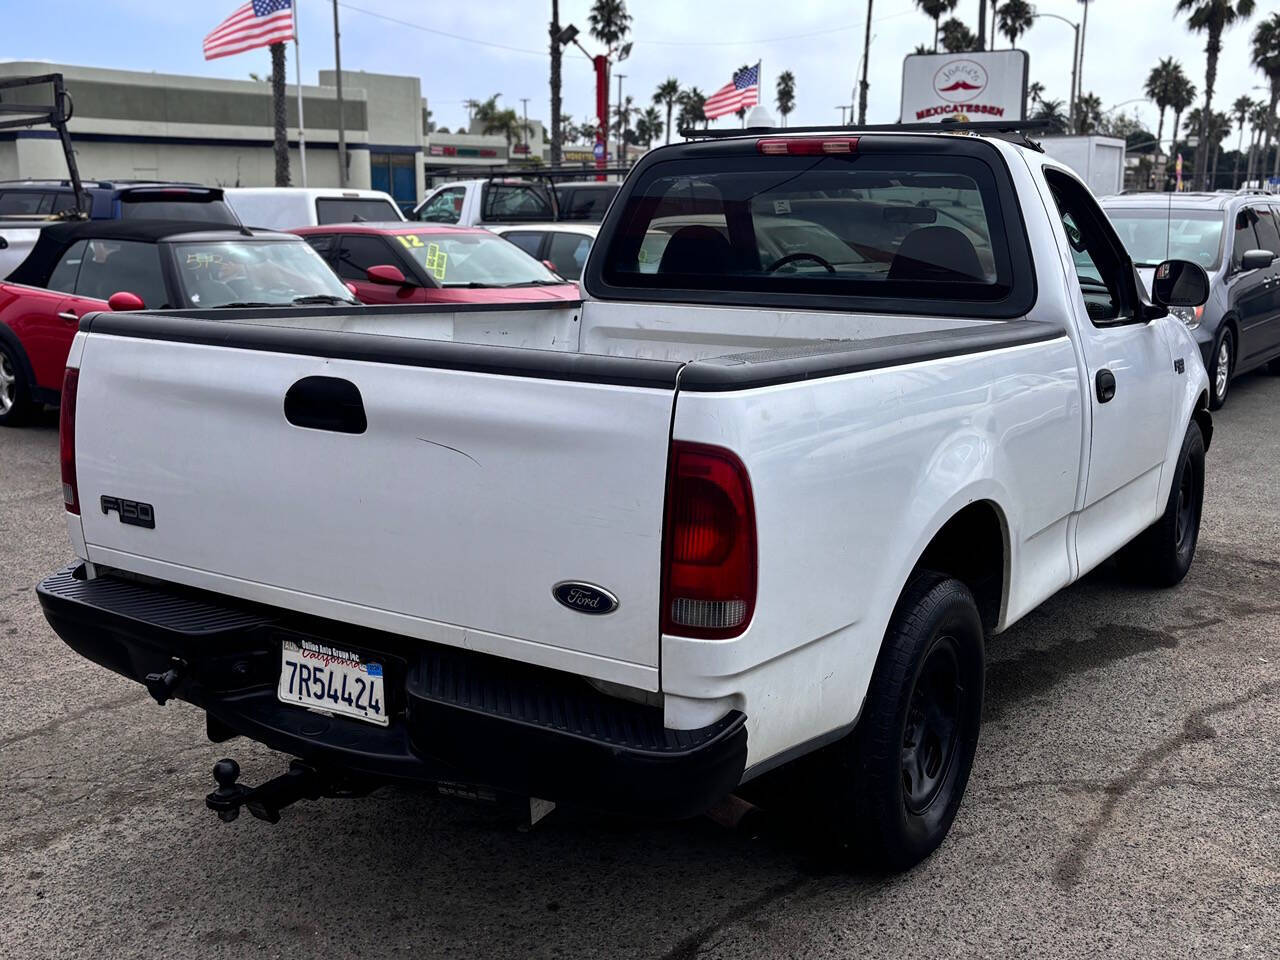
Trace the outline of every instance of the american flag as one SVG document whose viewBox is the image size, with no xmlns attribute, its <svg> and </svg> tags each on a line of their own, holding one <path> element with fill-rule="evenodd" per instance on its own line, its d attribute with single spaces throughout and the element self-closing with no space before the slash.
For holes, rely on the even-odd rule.
<svg viewBox="0 0 1280 960">
<path fill-rule="evenodd" d="M 703 107 L 703 114 L 709 121 L 756 105 L 759 101 L 759 87 L 760 63 L 753 66 L 745 67 L 734 74 L 731 82 L 718 90 L 707 99 Z"/>
<path fill-rule="evenodd" d="M 292 0 L 250 0 L 236 10 L 204 38 L 203 49 L 206 61 L 289 40 L 294 38 Z"/>
</svg>

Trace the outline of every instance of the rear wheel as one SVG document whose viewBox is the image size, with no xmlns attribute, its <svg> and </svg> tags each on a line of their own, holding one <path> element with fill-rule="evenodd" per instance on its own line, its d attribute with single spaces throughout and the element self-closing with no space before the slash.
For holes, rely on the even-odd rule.
<svg viewBox="0 0 1280 960">
<path fill-rule="evenodd" d="M 970 590 L 961 582 L 927 571 L 915 575 L 900 599 L 884 640 L 857 728 L 833 753 L 832 826 L 854 857 L 880 869 L 905 870 L 920 862 L 939 846 L 953 822 L 967 784 L 978 739 L 984 687 L 984 636 L 979 614 Z"/>
<path fill-rule="evenodd" d="M 0 342 L 0 426 L 17 426 L 25 421 L 30 410 L 31 402 L 29 385 L 25 376 L 23 366 L 8 344 Z"/>
<path fill-rule="evenodd" d="M 1217 410 L 1223 406 L 1230 386 L 1234 363 L 1234 336 L 1230 327 L 1224 326 L 1215 345 L 1212 367 L 1209 372 L 1211 387 L 1210 409 Z"/>
<path fill-rule="evenodd" d="M 1193 420 L 1188 426 L 1178 459 L 1173 484 L 1165 510 L 1160 518 L 1122 551 L 1118 558 L 1122 567 L 1136 579 L 1160 587 L 1170 587 L 1179 583 L 1190 569 L 1197 545 L 1203 502 L 1205 451 L 1200 426 Z"/>
</svg>

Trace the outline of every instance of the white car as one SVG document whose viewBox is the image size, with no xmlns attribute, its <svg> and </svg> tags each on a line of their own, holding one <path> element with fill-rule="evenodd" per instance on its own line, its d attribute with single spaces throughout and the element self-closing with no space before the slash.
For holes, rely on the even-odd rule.
<svg viewBox="0 0 1280 960">
<path fill-rule="evenodd" d="M 888 868 L 909 868 L 941 844 L 959 808 L 979 740 L 987 641 L 1114 554 L 1135 576 L 1168 588 L 1181 581 L 1195 557 L 1211 428 L 1208 379 L 1191 333 L 1167 308 L 1199 305 L 1209 290 L 1203 269 L 1181 260 L 1158 266 L 1149 300 L 1120 241 L 1086 186 L 1060 162 L 970 126 L 976 134 L 751 132 L 652 150 L 627 177 L 586 263 L 579 308 L 473 304 L 351 310 L 94 313 L 71 347 L 63 404 L 62 482 L 75 564 L 47 578 L 38 592 L 50 624 L 79 653 L 146 686 L 157 700 L 183 699 L 205 711 L 212 740 L 244 735 L 297 758 L 288 773 L 251 789 L 230 760 L 218 764 L 207 804 L 228 820 L 244 808 L 269 820 L 298 798 L 357 794 L 391 781 L 418 780 L 459 796 L 528 798 L 531 817 L 560 802 L 662 818 L 704 812 L 753 777 L 813 754 L 790 799 L 836 845 Z M 126 715 L 102 715 L 103 737 Z"/>
<path fill-rule="evenodd" d="M 454 181 L 437 187 L 411 212 L 409 219 L 468 226 L 489 226 L 518 223 L 565 222 L 600 223 L 620 185 L 617 181 L 541 182 L 509 177 Z"/>
<path fill-rule="evenodd" d="M 404 221 L 405 217 L 391 196 L 382 191 L 336 188 L 264 187 L 260 188 L 225 188 L 224 198 L 245 225 L 276 230 L 289 230 L 303 227 L 355 221 L 378 222 Z"/>
<path fill-rule="evenodd" d="M 513 243 L 535 258 L 545 263 L 566 279 L 579 280 L 589 252 L 600 229 L 599 224 L 567 222 L 563 223 L 536 223 L 493 226 L 489 229 Z"/>
</svg>

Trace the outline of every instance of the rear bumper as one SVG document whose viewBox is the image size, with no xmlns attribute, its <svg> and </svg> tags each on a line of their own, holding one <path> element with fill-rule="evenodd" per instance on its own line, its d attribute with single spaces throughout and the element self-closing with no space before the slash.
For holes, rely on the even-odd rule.
<svg viewBox="0 0 1280 960">
<path fill-rule="evenodd" d="M 174 668 L 180 677 L 172 695 L 206 710 L 210 738 L 218 742 L 240 734 L 333 772 L 374 779 L 474 786 L 621 813 L 668 819 L 696 815 L 734 789 L 741 779 L 747 755 L 745 716 L 734 711 L 702 730 L 674 731 L 663 727 L 661 709 L 602 695 L 577 676 L 264 607 L 237 603 L 199 591 L 106 576 L 87 581 L 79 564 L 49 577 L 36 588 L 45 616 L 59 636 L 81 655 L 137 682 Z M 300 636 L 373 655 L 384 664 L 391 723 L 385 728 L 280 703 L 275 696 L 282 638 Z"/>
</svg>

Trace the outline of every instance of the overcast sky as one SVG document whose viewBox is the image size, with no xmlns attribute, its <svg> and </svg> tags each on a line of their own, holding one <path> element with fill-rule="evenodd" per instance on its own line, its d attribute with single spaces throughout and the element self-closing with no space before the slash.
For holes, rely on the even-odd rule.
<svg viewBox="0 0 1280 960">
<path fill-rule="evenodd" d="M 671 75 L 708 93 L 725 83 L 740 64 L 762 60 L 766 98 L 771 108 L 777 75 L 788 68 L 796 76 L 797 102 L 792 125 L 828 123 L 839 119 L 838 104 L 851 102 L 863 44 L 864 4 L 826 0 L 632 0 L 634 50 L 617 71 L 625 75 L 624 92 L 647 104 L 658 82 Z M 435 3 L 406 0 L 345 0 L 341 4 L 343 68 L 420 76 L 436 122 L 451 129 L 465 121 L 464 100 L 502 93 L 502 103 L 521 109 L 520 98 L 527 97 L 530 118 L 548 117 L 547 33 L 551 0 L 475 0 Z M 236 0 L 214 0 L 200 4 L 151 0 L 59 0 L 22 4 L 9 0 L 0 45 L 0 58 L 53 60 L 84 65 L 239 78 L 270 71 L 265 49 L 210 62 L 202 60 L 201 38 L 237 5 Z M 1204 36 L 1187 33 L 1174 12 L 1174 0 L 1108 0 L 1090 5 L 1083 74 L 1083 90 L 1097 93 L 1106 109 L 1140 96 L 1148 70 L 1163 56 L 1176 56 L 1204 95 Z M 908 0 L 875 0 L 873 18 L 868 121 L 889 123 L 897 119 L 903 56 L 920 44 L 932 44 L 932 23 Z M 1043 17 L 1018 44 L 1029 52 L 1031 79 L 1045 84 L 1048 98 L 1067 98 L 1073 31 L 1060 21 Z M 1225 33 L 1214 105 L 1223 110 L 1241 93 L 1263 99 L 1263 76 L 1249 67 L 1249 37 L 1261 14 Z M 318 69 L 333 67 L 332 0 L 298 0 L 304 82 L 314 82 Z M 589 62 L 570 47 L 564 63 L 564 112 L 580 120 L 593 111 L 593 78 Z M 595 43 L 586 35 L 589 0 L 561 0 L 561 21 L 582 27 L 584 44 L 594 52 Z M 1037 11 L 1078 19 L 1085 9 L 1078 0 L 1039 0 Z M 978 0 L 962 0 L 955 14 L 975 28 Z M 1126 112 L 1137 109 L 1155 130 L 1156 109 L 1144 101 L 1119 108 Z M 455 39 L 405 23 L 470 39 Z"/>
</svg>

